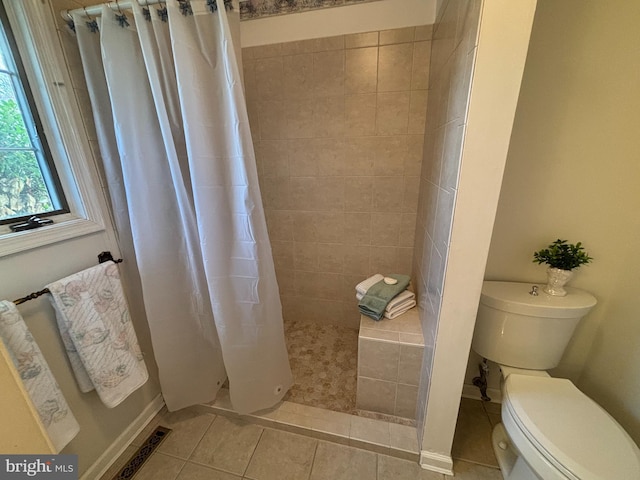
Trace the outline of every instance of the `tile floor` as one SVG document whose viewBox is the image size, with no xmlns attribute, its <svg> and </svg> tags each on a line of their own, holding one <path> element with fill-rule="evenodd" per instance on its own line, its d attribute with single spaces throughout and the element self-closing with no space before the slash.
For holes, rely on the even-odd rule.
<svg viewBox="0 0 640 480">
<path fill-rule="evenodd" d="M 349 414 L 355 413 L 358 333 L 356 329 L 332 325 L 322 325 L 315 322 L 303 320 L 285 321 L 285 334 L 290 363 L 295 382 L 284 400 Z"/>
<path fill-rule="evenodd" d="M 160 424 L 172 429 L 171 433 L 135 476 L 135 480 L 299 480 L 445 480 L 446 476 L 421 469 L 416 462 L 321 439 L 260 425 L 257 417 L 230 417 L 212 413 L 205 405 L 170 413 L 162 411 L 156 417 L 132 443 L 101 480 L 110 480 L 155 427 Z M 491 424 L 499 420 L 499 406 L 485 405 L 478 401 L 463 399 L 454 446 L 454 464 L 455 478 L 465 480 L 502 480 L 499 470 L 488 465 L 495 465 L 487 436 L 490 432 Z M 354 418 L 359 422 L 369 419 Z"/>
</svg>

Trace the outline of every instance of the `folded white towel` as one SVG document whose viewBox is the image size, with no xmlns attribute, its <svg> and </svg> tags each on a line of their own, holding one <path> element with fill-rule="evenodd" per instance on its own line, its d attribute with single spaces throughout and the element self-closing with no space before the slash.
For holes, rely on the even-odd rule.
<svg viewBox="0 0 640 480">
<path fill-rule="evenodd" d="M 416 302 L 415 299 L 412 299 L 399 305 L 394 309 L 390 311 L 385 310 L 385 315 L 384 313 L 385 318 L 392 319 L 396 318 L 416 306 Z"/>
<path fill-rule="evenodd" d="M 146 382 L 148 375 L 131 321 L 120 281 L 117 265 L 110 261 L 70 276 L 48 285 L 60 330 L 68 351 L 75 349 L 84 369 L 103 403 L 109 408 L 115 407 Z M 86 383 L 86 379 L 77 377 L 79 385 Z"/>
<path fill-rule="evenodd" d="M 375 284 L 383 280 L 384 276 L 380 274 L 376 274 L 363 281 L 356 285 L 356 292 L 361 295 L 364 296 L 369 288 Z"/>
<path fill-rule="evenodd" d="M 408 290 L 405 290 L 390 301 L 385 310 L 387 313 L 393 310 L 397 307 L 402 306 L 404 303 L 414 299 L 416 294 Z"/>
<path fill-rule="evenodd" d="M 14 304 L 8 301 L 0 301 L 0 337 L 6 346 L 25 387 L 37 411 L 51 441 L 57 453 L 75 437 L 79 430 L 79 425 L 69 407 L 40 349 L 31 334 L 26 324 Z"/>
</svg>

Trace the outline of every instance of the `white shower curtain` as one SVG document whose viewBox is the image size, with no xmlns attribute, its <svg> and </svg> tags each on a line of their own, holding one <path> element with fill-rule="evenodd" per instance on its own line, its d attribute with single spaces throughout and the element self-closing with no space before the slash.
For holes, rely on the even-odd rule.
<svg viewBox="0 0 640 480">
<path fill-rule="evenodd" d="M 77 36 L 93 109 L 116 225 L 125 255 L 135 255 L 163 396 L 170 411 L 212 400 L 228 375 L 232 405 L 237 412 L 246 413 L 272 406 L 282 398 L 293 382 L 285 345 L 279 294 L 258 184 L 255 160 L 237 60 L 239 9 L 227 12 L 219 0 L 220 8 L 212 14 L 205 0 L 190 1 L 193 14 L 183 15 L 177 0 L 167 1 L 168 22 L 155 13 L 158 7 L 149 7 L 150 18 L 135 1 L 124 19 L 104 5 L 97 32 L 93 32 L 84 16 L 74 15 Z"/>
</svg>

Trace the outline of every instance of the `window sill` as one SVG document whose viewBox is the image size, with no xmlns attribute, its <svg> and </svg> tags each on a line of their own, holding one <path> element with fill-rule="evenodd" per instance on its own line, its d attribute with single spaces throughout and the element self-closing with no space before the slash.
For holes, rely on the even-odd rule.
<svg viewBox="0 0 640 480">
<path fill-rule="evenodd" d="M 11 232 L 7 225 L 0 227 L 0 257 L 6 256 L 39 247 L 82 236 L 104 230 L 104 226 L 93 221 L 78 217 L 72 214 L 58 215 L 54 220 L 56 223 L 52 225 L 30 230 L 19 232 Z"/>
</svg>

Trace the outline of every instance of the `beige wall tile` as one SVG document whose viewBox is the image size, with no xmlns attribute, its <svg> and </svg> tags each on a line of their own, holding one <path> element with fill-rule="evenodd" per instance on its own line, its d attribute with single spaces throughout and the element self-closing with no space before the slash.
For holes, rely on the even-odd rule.
<svg viewBox="0 0 640 480">
<path fill-rule="evenodd" d="M 345 198 L 344 207 L 346 212 L 371 212 L 372 208 L 372 199 L 373 177 L 345 177 Z"/>
<path fill-rule="evenodd" d="M 354 295 L 353 290 L 359 281 L 361 281 L 363 276 L 369 274 L 370 258 L 370 247 L 367 245 L 343 245 L 344 258 L 343 263 L 344 273 L 351 275 L 358 275 L 356 282 L 350 281 L 348 282 L 352 285 L 349 294 Z"/>
<path fill-rule="evenodd" d="M 300 41 L 286 42 L 281 45 L 281 54 L 285 56 L 290 55 L 302 54 L 307 53 L 313 53 L 314 49 L 314 40 L 302 40 Z"/>
<path fill-rule="evenodd" d="M 368 245 L 370 240 L 371 232 L 371 213 L 344 213 L 344 229 L 340 240 L 347 245 Z"/>
<path fill-rule="evenodd" d="M 402 273 L 409 275 L 412 275 L 413 269 L 413 247 L 399 247 L 397 250 L 397 258 L 396 271 Z"/>
<path fill-rule="evenodd" d="M 318 270 L 322 272 L 331 273 L 343 273 L 345 260 L 345 246 L 340 243 L 333 243 L 329 244 L 321 243 L 317 245 Z"/>
<path fill-rule="evenodd" d="M 313 126 L 312 134 L 316 137 L 338 137 L 344 135 L 345 117 L 345 99 L 344 95 L 336 95 L 332 96 L 322 97 L 314 99 Z"/>
<path fill-rule="evenodd" d="M 414 41 L 418 41 L 429 40 L 432 38 L 433 29 L 433 25 L 425 25 L 421 26 L 416 26 L 415 31 Z"/>
<path fill-rule="evenodd" d="M 410 103 L 408 130 L 408 134 L 419 134 L 424 133 L 425 129 L 427 110 L 428 90 L 415 90 L 411 92 Z"/>
<path fill-rule="evenodd" d="M 285 210 L 290 208 L 290 185 L 288 177 L 263 177 L 260 184 L 261 188 L 263 203 L 265 204 L 265 208 L 281 210 Z"/>
<path fill-rule="evenodd" d="M 409 90 L 411 86 L 413 51 L 413 43 L 404 43 L 404 44 L 381 46 L 379 49 L 378 72 L 378 92 L 399 91 Z"/>
<path fill-rule="evenodd" d="M 345 135 L 350 136 L 374 135 L 375 131 L 376 99 L 376 95 L 372 93 L 371 94 L 351 95 L 347 95 L 345 99 Z"/>
<path fill-rule="evenodd" d="M 292 211 L 293 227 L 293 233 L 294 241 L 299 242 L 313 242 L 318 241 L 317 236 L 316 214 L 313 212 Z"/>
<path fill-rule="evenodd" d="M 378 213 L 374 212 L 372 215 L 372 230 L 371 245 L 378 246 L 397 246 L 399 241 L 399 235 L 401 223 L 401 216 L 396 213 Z"/>
<path fill-rule="evenodd" d="M 317 52 L 313 54 L 314 88 L 315 95 L 322 96 L 343 95 L 345 90 L 345 53 L 343 49 L 337 51 Z"/>
<path fill-rule="evenodd" d="M 286 120 L 287 126 L 284 134 L 284 138 L 310 138 L 314 136 L 316 124 L 315 113 L 314 109 L 316 103 L 314 99 L 309 98 L 307 99 L 297 99 L 296 101 L 286 100 Z"/>
<path fill-rule="evenodd" d="M 377 46 L 378 44 L 379 32 L 371 32 L 345 35 L 345 48 L 349 49 L 373 46 Z"/>
<path fill-rule="evenodd" d="M 413 44 L 413 58 L 411 84 L 411 89 L 428 89 L 429 85 L 430 58 L 431 54 L 431 42 L 426 41 L 424 42 L 417 42 Z"/>
<path fill-rule="evenodd" d="M 318 264 L 318 245 L 314 242 L 306 243 L 298 242 L 294 242 L 293 247 L 293 265 L 295 270 L 299 270 L 311 272 L 319 271 Z"/>
<path fill-rule="evenodd" d="M 260 46 L 247 48 L 250 54 L 252 54 L 254 59 L 258 59 L 272 57 L 277 57 L 282 55 L 282 44 L 272 44 Z"/>
<path fill-rule="evenodd" d="M 315 39 L 313 40 L 314 44 L 314 51 L 317 52 L 336 50 L 344 50 L 345 46 L 345 39 L 343 34 L 339 36 L 327 37 Z"/>
<path fill-rule="evenodd" d="M 393 93 L 378 93 L 377 98 L 376 123 L 376 133 L 379 135 L 394 135 L 407 133 L 409 116 L 410 100 L 410 92 L 395 92 Z"/>
<path fill-rule="evenodd" d="M 403 203 L 404 179 L 402 176 L 393 177 L 385 176 L 383 177 L 374 177 L 373 194 L 373 210 L 379 212 L 401 212 Z"/>
<path fill-rule="evenodd" d="M 346 93 L 371 93 L 376 92 L 377 86 L 378 64 L 378 47 L 370 47 L 368 48 L 363 48 L 347 50 L 345 58 L 345 89 Z"/>
<path fill-rule="evenodd" d="M 418 386 L 399 384 L 397 386 L 395 411 L 394 414 L 401 417 L 415 419 L 418 390 Z"/>
<path fill-rule="evenodd" d="M 397 43 L 413 42 L 415 34 L 415 27 L 409 27 L 405 28 L 401 28 L 382 31 L 380 33 L 380 45 L 396 44 Z"/>
<path fill-rule="evenodd" d="M 294 267 L 294 243 L 291 241 L 285 241 L 271 240 L 272 253 L 276 267 L 281 270 L 292 270 Z"/>
<path fill-rule="evenodd" d="M 313 149 L 318 171 L 318 175 L 323 176 L 343 176 L 349 174 L 350 168 L 346 161 L 346 155 L 347 143 L 345 139 L 337 138 L 316 138 L 313 142 Z"/>
<path fill-rule="evenodd" d="M 398 374 L 398 365 L 400 352 L 399 343 L 371 340 L 360 338 L 358 348 L 358 376 L 363 376 L 374 379 L 397 382 Z"/>
<path fill-rule="evenodd" d="M 373 174 L 373 168 L 378 146 L 377 141 L 375 137 L 360 137 L 358 138 L 348 138 L 346 148 L 346 162 L 348 165 L 350 175 L 356 175 L 369 176 Z"/>
<path fill-rule="evenodd" d="M 415 213 L 403 213 L 401 217 L 399 233 L 399 240 L 398 245 L 402 247 L 414 247 L 416 223 L 417 218 Z"/>
<path fill-rule="evenodd" d="M 404 182 L 403 203 L 402 212 L 413 213 L 417 212 L 417 206 L 418 202 L 420 181 L 419 177 L 404 177 Z"/>
<path fill-rule="evenodd" d="M 317 181 L 318 177 L 291 177 L 290 181 L 291 185 L 291 203 L 297 210 L 312 211 L 321 210 L 321 209 L 318 203 L 318 198 L 320 193 Z"/>
<path fill-rule="evenodd" d="M 405 159 L 407 151 L 407 145 L 406 136 L 377 136 L 376 141 L 377 145 L 374 163 L 373 174 L 377 176 L 388 176 L 403 175 Z"/>
<path fill-rule="evenodd" d="M 345 228 L 346 224 L 345 214 L 341 212 L 320 212 L 315 214 L 316 237 L 315 240 L 322 243 L 340 243 L 348 228 Z"/>
<path fill-rule="evenodd" d="M 315 298 L 335 301 L 342 293 L 342 288 L 341 275 L 333 273 L 296 271 L 296 282 L 297 294 L 304 297 Z"/>
<path fill-rule="evenodd" d="M 280 100 L 260 100 L 259 105 L 259 118 L 260 136 L 261 140 L 272 139 L 287 138 L 287 124 L 285 112 L 285 104 Z"/>
<path fill-rule="evenodd" d="M 318 176 L 318 165 L 317 152 L 315 146 L 315 139 L 295 139 L 288 142 L 288 151 L 289 167 L 291 176 Z"/>
<path fill-rule="evenodd" d="M 274 99 L 279 99 L 283 97 L 284 90 L 283 87 L 283 60 L 280 56 L 255 60 L 255 76 L 259 98 Z"/>
<path fill-rule="evenodd" d="M 269 237 L 271 240 L 288 241 L 293 241 L 293 223 L 291 211 L 273 210 L 267 209 L 265 212 L 267 224 L 269 231 Z"/>
<path fill-rule="evenodd" d="M 361 409 L 393 415 L 395 410 L 396 383 L 372 379 L 358 376 L 356 407 Z"/>
<path fill-rule="evenodd" d="M 314 199 L 319 210 L 328 211 L 344 211 L 344 202 L 345 184 L 344 177 L 338 176 L 332 177 L 316 177 L 316 190 Z"/>
<path fill-rule="evenodd" d="M 260 143 L 260 156 L 262 163 L 263 175 L 266 177 L 274 176 L 283 177 L 289 176 L 288 147 L 287 142 L 283 140 L 266 140 Z"/>
<path fill-rule="evenodd" d="M 404 173 L 405 175 L 414 176 L 420 176 L 421 173 L 424 141 L 424 134 L 418 135 L 410 135 L 406 137 L 407 141 L 407 154 L 405 158 Z"/>
<path fill-rule="evenodd" d="M 248 60 L 244 59 L 242 64 L 243 70 L 244 91 L 247 101 L 251 101 L 255 100 L 259 97 L 255 74 L 255 60 Z"/>
<path fill-rule="evenodd" d="M 313 53 L 293 55 L 283 57 L 283 95 L 289 98 L 310 98 L 313 94 L 314 81 L 313 74 Z"/>
<path fill-rule="evenodd" d="M 401 345 L 400 350 L 398 376 L 398 382 L 403 384 L 417 386 L 419 383 L 421 366 L 424 348 L 415 346 Z"/>
<path fill-rule="evenodd" d="M 396 273 L 402 273 L 397 271 L 398 263 L 398 247 L 382 246 L 372 246 L 370 250 L 371 251 L 370 266 L 370 271 L 383 274 Z"/>
</svg>

